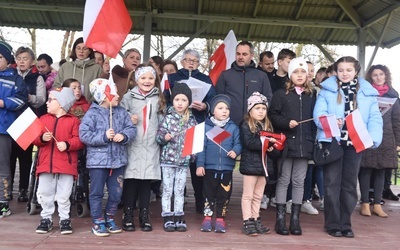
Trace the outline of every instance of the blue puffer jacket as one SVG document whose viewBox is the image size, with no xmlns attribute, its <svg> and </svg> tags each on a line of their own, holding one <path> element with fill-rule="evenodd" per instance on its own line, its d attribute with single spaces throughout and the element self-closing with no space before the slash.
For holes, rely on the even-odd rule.
<svg viewBox="0 0 400 250">
<path fill-rule="evenodd" d="M 24 107 L 28 100 L 28 93 L 26 85 L 24 82 L 22 77 L 18 75 L 16 69 L 11 68 L 7 68 L 0 72 L 0 100 L 3 100 L 4 104 L 4 107 L 0 108 L 0 134 L 7 134 L 6 130 L 8 129 L 10 125 L 14 122 L 17 117 L 17 111 Z"/>
<path fill-rule="evenodd" d="M 106 132 L 110 127 L 110 123 L 109 119 L 110 115 L 110 110 L 102 107 L 93 102 L 90 108 L 82 119 L 79 129 L 79 135 L 80 139 L 87 147 L 87 168 L 108 168 L 113 169 L 122 167 L 127 165 L 128 159 L 127 147 L 129 142 L 136 136 L 136 127 L 132 122 L 128 113 L 125 109 L 119 106 L 113 107 L 112 114 L 112 127 L 117 135 L 118 132 L 122 134 L 126 137 L 123 141 L 118 143 L 110 141 L 106 136 Z"/>
<path fill-rule="evenodd" d="M 197 154 L 197 167 L 205 167 L 205 169 L 209 169 L 221 171 L 233 171 L 235 164 L 235 160 L 228 156 L 226 152 L 220 148 L 217 144 L 212 141 L 205 136 L 204 139 L 204 150 Z M 232 150 L 238 155 L 241 155 L 242 147 L 240 141 L 240 132 L 238 126 L 231 120 L 222 128 L 232 135 L 226 139 L 221 143 L 221 147 L 228 151 L 228 152 Z M 205 132 L 207 132 L 215 127 L 213 123 L 208 117 L 205 122 Z"/>
<path fill-rule="evenodd" d="M 374 144 L 371 148 L 375 148 L 379 146 L 382 140 L 383 128 L 383 123 L 381 113 L 380 113 L 376 97 L 379 95 L 376 89 L 374 89 L 370 83 L 359 77 L 359 87 L 356 98 L 358 108 L 361 114 L 363 120 L 369 133 L 372 138 Z M 319 92 L 313 114 L 314 120 L 318 128 L 317 137 L 317 141 L 331 141 L 331 138 L 326 138 L 325 134 L 319 121 L 318 117 L 329 114 L 335 114 L 336 118 L 344 120 L 344 112 L 345 106 L 344 101 L 338 105 L 337 101 L 338 89 L 336 80 L 336 76 L 333 76 L 321 83 L 322 87 L 321 91 Z M 345 99 L 343 91 L 340 88 L 340 92 L 343 101 Z M 340 137 L 335 138 L 340 142 Z"/>
</svg>

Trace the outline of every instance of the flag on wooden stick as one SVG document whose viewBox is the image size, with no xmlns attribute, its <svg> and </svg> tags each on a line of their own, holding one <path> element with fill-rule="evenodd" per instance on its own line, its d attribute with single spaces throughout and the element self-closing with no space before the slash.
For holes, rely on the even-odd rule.
<svg viewBox="0 0 400 250">
<path fill-rule="evenodd" d="M 185 139 L 182 153 L 182 157 L 197 153 L 203 151 L 204 144 L 205 124 L 204 122 L 203 122 L 186 130 Z"/>
<path fill-rule="evenodd" d="M 361 112 L 357 109 L 345 118 L 345 120 L 349 136 L 357 153 L 358 153 L 372 146 L 373 146 L 373 141 L 362 119 Z"/>
<path fill-rule="evenodd" d="M 342 135 L 340 133 L 340 132 L 336 117 L 334 114 L 329 114 L 327 115 L 323 115 L 319 117 L 319 120 L 323 129 L 326 138 L 330 138 Z"/>
</svg>

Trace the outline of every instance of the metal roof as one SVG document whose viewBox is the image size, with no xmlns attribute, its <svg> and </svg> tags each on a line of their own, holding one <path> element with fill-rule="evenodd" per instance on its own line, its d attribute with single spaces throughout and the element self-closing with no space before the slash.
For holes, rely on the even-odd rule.
<svg viewBox="0 0 400 250">
<path fill-rule="evenodd" d="M 158 35 L 209 38 L 223 39 L 230 30 L 234 30 L 238 40 L 262 41 L 267 42 L 309 43 L 341 45 L 359 45 L 358 31 L 362 30 L 366 31 L 365 45 L 378 46 L 385 48 L 390 48 L 400 43 L 400 0 L 217 0 L 124 0 L 133 20 L 132 34 L 145 34 L 145 17 L 152 22 L 151 35 Z M 84 0 L 37 0 L 33 1 L 15 0 L 0 0 L 0 26 L 82 31 Z"/>
</svg>

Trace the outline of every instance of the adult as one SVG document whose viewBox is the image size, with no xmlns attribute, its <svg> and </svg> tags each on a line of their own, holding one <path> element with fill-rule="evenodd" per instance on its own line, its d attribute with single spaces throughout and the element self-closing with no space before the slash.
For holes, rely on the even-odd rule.
<svg viewBox="0 0 400 250">
<path fill-rule="evenodd" d="M 345 56 L 336 61 L 334 65 L 334 69 L 338 75 L 329 78 L 321 84 L 322 88 L 318 96 L 314 110 L 314 120 L 318 128 L 317 137 L 318 142 L 330 142 L 333 140 L 327 137 L 318 117 L 330 114 L 334 114 L 337 119 L 337 124 L 342 133 L 335 138 L 340 142 L 340 146 L 345 154 L 337 160 L 324 166 L 324 213 L 325 225 L 324 227 L 328 234 L 334 237 L 346 237 L 351 238 L 355 236 L 352 230 L 351 216 L 357 203 L 357 177 L 359 172 L 362 153 L 357 153 L 351 138 L 344 118 L 356 109 L 360 112 L 363 122 L 372 139 L 373 144 L 372 148 L 377 148 L 380 144 L 382 140 L 382 119 L 376 98 L 378 91 L 372 87 L 370 83 L 357 76 L 361 68 L 360 63 L 354 58 L 349 56 Z"/>
<path fill-rule="evenodd" d="M 391 78 L 391 74 L 388 68 L 383 65 L 374 65 L 367 71 L 366 78 L 379 93 L 379 96 L 387 98 L 394 98 L 395 102 L 388 111 L 384 113 L 382 117 L 383 121 L 383 138 L 382 143 L 378 148 L 373 150 L 369 149 L 364 152 L 361 163 L 361 167 L 359 175 L 359 179 L 361 196 L 361 207 L 360 214 L 366 216 L 371 216 L 369 200 L 369 194 L 371 175 L 373 175 L 374 179 L 373 183 L 371 183 L 374 190 L 374 196 L 372 213 L 385 218 L 389 216 L 382 210 L 380 202 L 381 202 L 385 179 L 385 172 L 398 168 L 398 162 L 397 147 L 400 146 L 400 118 L 399 93 L 392 87 Z M 394 197 L 398 198 L 398 197 L 393 194 Z"/>
<path fill-rule="evenodd" d="M 265 51 L 261 53 L 259 57 L 259 61 L 257 69 L 261 70 L 267 73 L 272 74 L 277 71 L 276 70 L 274 66 L 275 61 L 274 56 L 274 54 L 270 51 Z"/>
<path fill-rule="evenodd" d="M 46 88 L 47 91 L 51 89 L 58 72 L 50 66 L 53 64 L 53 59 L 47 54 L 40 54 L 36 60 L 36 66 L 40 74 L 43 78 L 45 82 Z"/>
<path fill-rule="evenodd" d="M 216 95 L 215 89 L 209 76 L 202 73 L 198 70 L 200 63 L 200 56 L 198 52 L 191 49 L 189 49 L 184 51 L 181 58 L 181 62 L 182 68 L 175 73 L 168 75 L 168 77 L 171 89 L 173 89 L 175 83 L 182 80 L 186 80 L 190 77 L 192 77 L 211 85 L 211 86 L 207 94 L 202 101 L 193 101 L 191 105 L 192 107 L 192 112 L 196 119 L 197 123 L 204 122 L 207 117 L 210 110 L 210 102 L 212 98 Z M 196 212 L 203 213 L 204 204 L 203 195 L 203 177 L 196 176 L 196 162 L 191 162 L 190 167 L 191 179 L 194 191 L 195 200 Z M 170 94 L 169 90 L 165 90 L 164 94 L 166 97 L 167 101 L 171 106 Z"/>
<path fill-rule="evenodd" d="M 32 50 L 26 47 L 19 47 L 15 54 L 18 74 L 24 79 L 28 90 L 28 103 L 27 107 L 31 108 L 38 117 L 39 117 L 47 113 L 47 109 L 45 104 L 46 100 L 46 89 L 44 79 L 39 73 L 34 62 L 35 56 Z M 13 140 L 10 160 L 11 178 L 11 184 L 9 188 L 10 192 L 12 192 L 17 160 L 18 158 L 19 166 L 19 193 L 18 202 L 25 202 L 29 200 L 27 194 L 29 183 L 30 170 L 32 163 L 32 159 L 33 143 L 25 150 L 24 150 Z"/>
<path fill-rule="evenodd" d="M 105 60 L 104 55 L 104 54 L 98 51 L 94 51 L 94 55 L 95 63 L 101 66 L 102 67 L 103 65 Z"/>
<path fill-rule="evenodd" d="M 313 82 L 316 87 L 320 88 L 320 85 L 325 77 L 326 77 L 326 72 L 327 68 L 326 67 L 322 67 L 317 70 L 319 71 L 317 71 L 314 79 Z"/>
<path fill-rule="evenodd" d="M 161 81 L 163 73 L 163 71 L 162 70 L 164 61 L 162 57 L 158 56 L 153 56 L 149 59 L 149 63 L 156 69 L 157 76 L 158 76 L 160 81 Z"/>
<path fill-rule="evenodd" d="M 168 75 L 171 74 L 176 73 L 178 71 L 178 67 L 176 62 L 172 60 L 166 59 L 163 64 L 163 68 L 162 69 L 163 73 L 167 73 Z"/>
<path fill-rule="evenodd" d="M 70 78 L 77 79 L 82 85 L 82 91 L 87 100 L 91 100 L 91 96 L 90 92 L 89 87 L 90 82 L 99 77 L 102 73 L 102 69 L 100 65 L 96 64 L 94 57 L 94 51 L 90 48 L 85 45 L 82 36 L 74 42 L 70 56 L 71 61 L 66 62 L 60 67 L 56 78 L 53 85 L 53 88 L 59 88 L 65 80 Z"/>
<path fill-rule="evenodd" d="M 216 86 L 216 90 L 218 94 L 226 94 L 232 99 L 231 112 L 231 118 L 238 126 L 247 113 L 247 100 L 254 92 L 258 92 L 267 97 L 268 103 L 270 103 L 272 96 L 272 92 L 269 79 L 267 75 L 261 71 L 256 69 L 256 65 L 253 60 L 254 56 L 254 47 L 249 41 L 241 41 L 236 47 L 236 53 L 235 60 L 232 64 L 230 69 L 223 71 L 219 77 Z"/>
</svg>

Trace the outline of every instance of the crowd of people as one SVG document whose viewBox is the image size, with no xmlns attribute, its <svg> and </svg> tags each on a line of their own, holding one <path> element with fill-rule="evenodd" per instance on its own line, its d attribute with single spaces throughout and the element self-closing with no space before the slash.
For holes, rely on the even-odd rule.
<svg viewBox="0 0 400 250">
<path fill-rule="evenodd" d="M 9 44 L 0 41 L 0 191 L 0 219 L 11 214 L 9 203 L 13 198 L 14 177 L 18 159 L 20 177 L 18 202 L 27 202 L 30 170 L 34 145 L 38 147 L 38 159 L 35 173 L 39 180 L 37 196 L 42 209 L 36 233 L 47 233 L 52 230 L 56 200 L 60 220 L 59 225 L 61 234 L 73 233 L 70 215 L 72 185 L 78 174 L 78 159 L 84 161 L 90 177 L 89 198 L 93 235 L 106 236 L 124 231 L 135 231 L 135 210 L 140 210 L 137 215 L 140 229 L 145 232 L 154 230 L 150 218 L 150 202 L 152 194 L 161 199 L 161 216 L 164 220 L 163 229 L 167 232 L 183 232 L 187 230 L 184 205 L 187 176 L 190 172 L 195 199 L 195 211 L 204 216 L 200 231 L 223 233 L 227 231 L 225 221 L 232 192 L 233 173 L 237 162 L 243 178 L 242 210 L 243 234 L 251 236 L 271 233 L 261 220 L 260 209 L 276 207 L 275 233 L 282 235 L 302 235 L 300 212 L 312 215 L 324 211 L 324 230 L 333 237 L 354 237 L 351 221 L 351 216 L 357 203 L 357 180 L 361 191 L 361 216 L 389 217 L 382 209 L 383 198 L 394 200 L 400 199 L 390 190 L 392 170 L 397 168 L 398 159 L 397 152 L 400 146 L 400 116 L 399 95 L 393 88 L 389 69 L 383 65 L 373 65 L 367 72 L 365 79 L 359 77 L 361 66 L 355 58 L 348 56 L 338 59 L 334 64 L 318 69 L 314 75 L 314 64 L 298 56 L 290 49 L 282 49 L 275 60 L 274 54 L 268 50 L 260 54 L 258 66 L 254 60 L 254 46 L 246 41 L 239 42 L 236 48 L 236 57 L 230 69 L 223 71 L 215 83 L 200 70 L 200 54 L 194 49 L 185 50 L 180 58 L 181 70 L 176 62 L 156 56 L 141 64 L 141 52 L 134 48 L 124 51 L 122 66 L 117 65 L 111 69 L 109 60 L 101 53 L 86 46 L 82 38 L 78 38 L 73 45 L 69 59 L 64 61 L 58 71 L 51 67 L 53 60 L 48 54 L 41 54 L 36 58 L 31 48 L 21 47 L 14 52 Z M 32 109 L 44 126 L 42 132 L 25 151 L 7 134 L 7 129 L 26 108 Z M 360 153 L 356 149 L 344 118 L 355 110 L 359 111 L 373 145 Z M 186 131 L 197 124 L 205 123 L 204 149 L 195 155 L 182 155 Z M 319 143 L 337 143 L 343 152 L 339 159 L 319 167 L 313 162 L 314 144 Z M 334 141 L 318 118 L 326 115 L 335 115 L 340 134 Z M 207 86 L 208 91 L 202 100 L 194 99 L 188 78 L 195 78 Z M 394 100 L 389 110 L 381 113 L 377 96 Z M 122 227 L 114 219 L 119 206 L 123 206 Z M 228 135 L 221 141 L 215 141 L 210 134 L 224 131 Z M 168 74 L 169 88 L 163 89 L 160 83 L 164 73 Z M 265 133 L 285 136 L 284 145 L 274 136 L 261 136 Z M 320 200 L 318 209 L 311 203 L 315 196 Z M 108 194 L 105 207 L 102 206 L 106 186 Z M 116 92 L 110 93 L 110 84 L 115 84 Z M 286 213 L 290 213 L 289 228 L 286 222 Z"/>
</svg>

